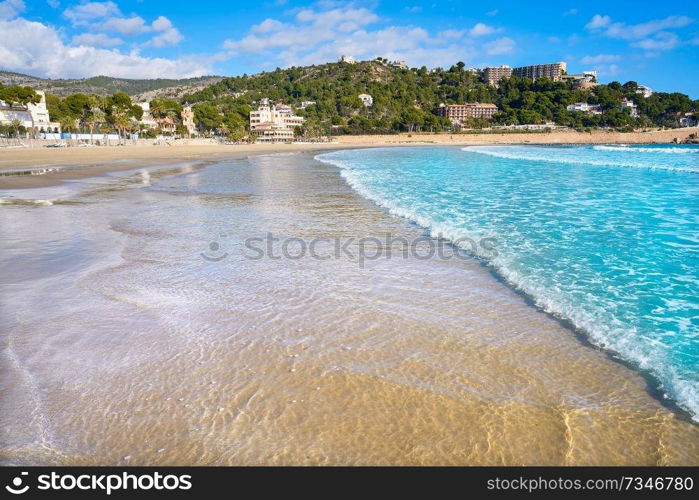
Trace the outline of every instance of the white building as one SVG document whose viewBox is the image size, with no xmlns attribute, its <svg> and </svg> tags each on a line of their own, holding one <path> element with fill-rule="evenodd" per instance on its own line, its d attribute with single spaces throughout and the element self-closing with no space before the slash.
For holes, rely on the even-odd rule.
<svg viewBox="0 0 699 500">
<path fill-rule="evenodd" d="M 257 110 L 250 112 L 250 130 L 252 135 L 256 136 L 258 142 L 285 142 L 294 140 L 294 128 L 303 126 L 304 121 L 303 117 L 292 115 L 290 107 L 284 105 L 276 106 L 269 106 L 269 99 L 262 99 Z"/>
<path fill-rule="evenodd" d="M 684 113 L 679 119 L 679 125 L 682 127 L 692 127 L 697 126 L 698 121 L 694 118 L 694 113 Z"/>
<path fill-rule="evenodd" d="M 647 98 L 653 95 L 653 91 L 650 87 L 643 85 L 638 85 L 636 91 L 637 94 L 641 94 L 645 98 Z"/>
<path fill-rule="evenodd" d="M 572 83 L 575 88 L 584 89 L 589 89 L 597 86 L 597 71 L 585 71 L 580 74 L 565 74 L 561 76 L 561 81 L 568 81 Z"/>
<path fill-rule="evenodd" d="M 26 105 L 11 105 L 0 100 L 0 123 L 5 125 L 13 123 L 16 119 L 26 129 L 44 133 L 45 132 L 56 133 L 60 132 L 60 123 L 51 121 L 46 103 L 45 93 L 42 91 L 35 91 L 40 97 L 39 103 L 29 103 Z"/>
<path fill-rule="evenodd" d="M 355 58 L 351 56 L 343 55 L 339 58 L 339 62 L 343 63 L 352 64 L 356 64 L 357 62 Z"/>
<path fill-rule="evenodd" d="M 197 135 L 197 131 L 196 126 L 194 119 L 194 113 L 191 105 L 186 103 L 183 108 L 181 115 L 182 121 L 182 125 L 187 129 L 189 137 Z"/>
<path fill-rule="evenodd" d="M 627 99 L 623 99 L 621 102 L 621 110 L 629 109 L 630 113 L 633 118 L 638 118 L 639 116 L 637 108 L 637 105 L 631 101 Z"/>
<path fill-rule="evenodd" d="M 310 106 L 316 104 L 316 101 L 302 101 L 300 107 L 301 109 L 305 109 Z"/>
<path fill-rule="evenodd" d="M 600 105 L 589 104 L 584 102 L 579 102 L 567 106 L 566 109 L 571 112 L 574 111 L 587 113 L 594 114 L 601 114 Z"/>
<path fill-rule="evenodd" d="M 408 69 L 408 67 L 405 61 L 401 60 L 397 60 L 392 62 L 391 61 L 391 66 L 397 67 L 401 69 Z"/>
<path fill-rule="evenodd" d="M 17 121 L 24 127 L 28 129 L 32 129 L 33 125 L 31 115 L 26 106 L 18 105 L 11 105 L 3 101 L 0 101 L 0 124 L 5 125 L 9 125 L 16 121 Z"/>
<path fill-rule="evenodd" d="M 143 110 L 143 114 L 140 123 L 145 126 L 149 128 L 154 129 L 158 127 L 158 123 L 151 114 L 150 110 L 150 106 L 149 102 L 136 103 L 137 107 L 138 105 Z"/>
<path fill-rule="evenodd" d="M 373 106 L 373 98 L 371 95 L 365 94 L 360 94 L 358 97 L 365 107 L 369 107 Z"/>
</svg>

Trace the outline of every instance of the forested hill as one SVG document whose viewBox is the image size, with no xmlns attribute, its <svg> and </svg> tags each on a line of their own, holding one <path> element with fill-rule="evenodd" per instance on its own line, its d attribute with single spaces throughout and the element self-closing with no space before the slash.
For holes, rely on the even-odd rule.
<svg viewBox="0 0 699 500">
<path fill-rule="evenodd" d="M 199 104 L 199 115 L 213 117 L 216 111 L 223 114 L 244 105 L 250 106 L 264 96 L 299 108 L 303 101 L 315 101 L 315 104 L 296 112 L 305 116 L 310 127 L 318 127 L 322 132 L 373 133 L 401 130 L 444 130 L 450 125 L 432 113 L 439 103 L 483 102 L 496 104 L 500 111 L 493 120 L 497 124 L 528 124 L 549 121 L 578 128 L 604 126 L 617 128 L 651 126 L 677 126 L 680 114 L 699 111 L 699 103 L 680 93 L 656 93 L 647 99 L 636 92 L 636 82 L 614 82 L 588 90 L 574 89 L 570 83 L 541 79 L 534 82 L 528 79 L 514 77 L 505 81 L 496 89 L 485 84 L 480 73 L 466 70 L 462 62 L 447 69 L 429 70 L 425 68 L 403 69 L 389 65 L 384 59 L 353 64 L 336 63 L 276 70 L 255 75 L 227 78 L 200 91 L 183 96 L 181 100 Z M 565 106 L 577 102 L 599 104 L 603 114 L 596 115 L 567 111 Z M 637 104 L 640 117 L 636 119 L 621 109 L 621 101 L 626 98 Z M 365 107 L 359 99 L 359 94 L 371 94 L 374 106 Z M 484 126 L 482 122 L 474 121 L 473 126 Z"/>
<path fill-rule="evenodd" d="M 78 93 L 106 96 L 120 91 L 132 96 L 143 94 L 146 99 L 154 97 L 167 97 L 178 98 L 187 93 L 195 91 L 220 81 L 222 77 L 207 76 L 203 77 L 177 80 L 173 79 L 125 79 L 100 76 L 83 79 L 45 79 L 13 72 L 0 71 L 0 83 L 7 86 L 16 85 L 27 86 L 63 97 Z"/>
</svg>

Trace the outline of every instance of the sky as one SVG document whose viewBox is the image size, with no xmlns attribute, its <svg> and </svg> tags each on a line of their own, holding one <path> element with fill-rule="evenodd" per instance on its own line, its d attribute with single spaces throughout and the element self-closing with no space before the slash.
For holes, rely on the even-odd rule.
<svg viewBox="0 0 699 500">
<path fill-rule="evenodd" d="M 699 2 L 564 0 L 549 2 L 479 0 L 383 1 L 287 0 L 229 1 L 203 0 L 190 1 L 132 0 L 92 1 L 79 0 L 0 0 L 0 69 L 51 78 L 77 78 L 101 75 L 128 78 L 181 78 L 205 75 L 233 76 L 293 66 L 330 62 L 345 54 L 362 60 L 379 56 L 406 61 L 410 67 L 448 67 L 461 60 L 469 67 L 506 64 L 512 66 L 562 61 L 568 62 L 568 73 L 596 70 L 602 82 L 634 80 L 660 91 L 679 91 L 699 99 Z"/>
</svg>

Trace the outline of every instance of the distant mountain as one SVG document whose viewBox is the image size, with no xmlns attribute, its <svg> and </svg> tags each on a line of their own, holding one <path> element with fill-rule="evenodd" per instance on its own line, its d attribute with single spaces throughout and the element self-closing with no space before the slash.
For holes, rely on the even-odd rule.
<svg viewBox="0 0 699 500">
<path fill-rule="evenodd" d="M 17 85 L 30 86 L 37 90 L 42 90 L 63 97 L 77 93 L 104 95 L 110 95 L 116 92 L 124 92 L 132 96 L 135 101 L 144 100 L 149 100 L 155 97 L 179 98 L 184 95 L 198 91 L 222 80 L 222 77 L 208 76 L 186 79 L 125 79 L 100 76 L 83 79 L 45 79 L 18 73 L 0 71 L 0 83 L 7 85 Z"/>
</svg>

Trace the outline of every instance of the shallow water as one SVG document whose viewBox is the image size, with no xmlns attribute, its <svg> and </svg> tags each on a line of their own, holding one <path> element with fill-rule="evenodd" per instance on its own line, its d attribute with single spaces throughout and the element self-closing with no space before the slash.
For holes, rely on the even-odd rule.
<svg viewBox="0 0 699 500">
<path fill-rule="evenodd" d="M 386 233 L 412 241 L 423 236 L 423 230 L 357 196 L 332 166 L 315 162 L 310 155 L 275 155 L 220 163 L 200 169 L 185 165 L 160 171 L 151 169 L 73 183 L 56 188 L 0 193 L 5 202 L 0 208 L 2 371 L 0 457 L 5 464 L 644 464 L 697 463 L 699 436 L 698 428 L 651 397 L 640 374 L 581 344 L 573 333 L 492 277 L 489 270 L 474 260 L 402 257 L 400 252 L 362 263 L 345 256 L 335 259 L 331 242 L 320 243 L 316 257 L 252 260 L 245 244 L 252 237 L 339 238 L 384 237 Z"/>
<path fill-rule="evenodd" d="M 464 237 L 492 237 L 498 255 L 477 248 L 478 252 L 501 276 L 531 297 L 539 306 L 582 329 L 592 341 L 656 377 L 660 391 L 697 417 L 699 410 L 699 200 L 699 146 L 658 146 L 483 146 L 462 148 L 379 149 L 322 154 L 318 158 L 344 166 L 343 175 L 362 193 L 386 208 L 454 241 Z"/>
</svg>

